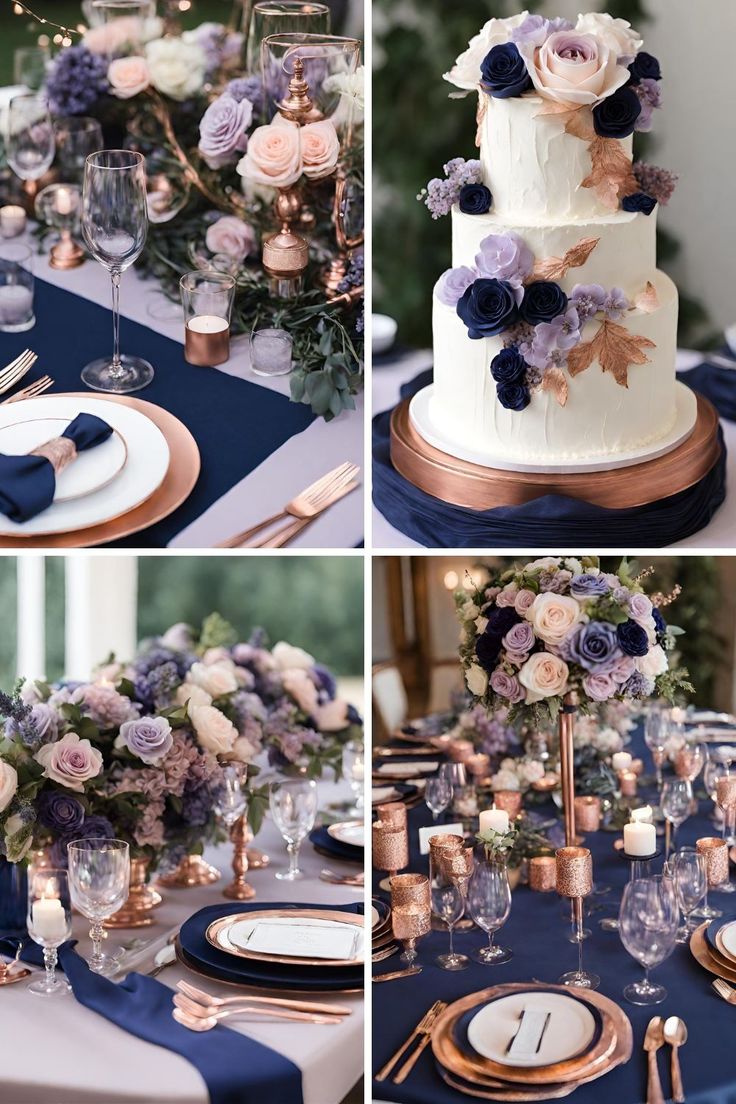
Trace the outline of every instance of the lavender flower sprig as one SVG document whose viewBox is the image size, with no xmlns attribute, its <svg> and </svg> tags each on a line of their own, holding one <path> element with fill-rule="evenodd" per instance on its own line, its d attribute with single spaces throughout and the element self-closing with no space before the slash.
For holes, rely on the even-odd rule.
<svg viewBox="0 0 736 1104">
<path fill-rule="evenodd" d="M 468 184 L 476 184 L 481 182 L 481 164 L 479 160 L 466 160 L 462 158 L 454 158 L 443 166 L 446 179 L 436 178 L 429 181 L 427 186 L 419 192 L 417 199 L 425 203 L 434 220 L 449 214 L 454 204 L 458 203 L 462 188 Z"/>
<path fill-rule="evenodd" d="M 11 696 L 0 690 L 0 718 L 10 722 L 14 733 L 18 735 L 23 745 L 35 750 L 40 742 L 40 738 L 36 724 L 32 714 L 32 706 L 24 703 L 20 695 L 22 679 L 15 686 Z"/>
</svg>

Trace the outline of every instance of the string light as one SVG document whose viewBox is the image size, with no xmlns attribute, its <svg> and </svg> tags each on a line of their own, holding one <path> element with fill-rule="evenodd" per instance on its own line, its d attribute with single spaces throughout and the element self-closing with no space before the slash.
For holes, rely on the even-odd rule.
<svg viewBox="0 0 736 1104">
<path fill-rule="evenodd" d="M 65 47 L 72 45 L 72 35 L 78 35 L 82 32 L 57 23 L 45 17 L 38 15 L 19 0 L 13 0 L 13 12 L 17 15 L 25 15 L 31 18 L 40 24 L 55 29 L 58 33 L 54 35 L 53 40 L 55 44 Z"/>
</svg>

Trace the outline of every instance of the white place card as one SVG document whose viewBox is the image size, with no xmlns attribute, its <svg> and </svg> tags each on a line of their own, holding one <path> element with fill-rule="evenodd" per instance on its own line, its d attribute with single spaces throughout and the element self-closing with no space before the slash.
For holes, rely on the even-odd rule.
<svg viewBox="0 0 736 1104">
<path fill-rule="evenodd" d="M 385 774 L 404 777 L 413 777 L 414 775 L 425 774 L 435 772 L 438 768 L 438 762 L 434 761 L 406 762 L 389 762 L 380 764 L 374 771 L 377 775 Z"/>
<path fill-rule="evenodd" d="M 551 1013 L 541 1010 L 525 1010 L 518 1029 L 508 1049 L 508 1057 L 513 1060 L 533 1058 L 539 1051 L 543 1037 L 548 1025 Z"/>
<path fill-rule="evenodd" d="M 231 940 L 242 948 L 258 953 L 296 957 L 352 960 L 357 958 L 362 942 L 360 929 L 351 925 L 316 921 L 273 918 L 260 921 L 252 926 L 248 934 L 231 932 Z"/>
<path fill-rule="evenodd" d="M 429 854 L 429 841 L 431 837 L 435 835 L 454 834 L 463 835 L 463 825 L 459 823 L 443 825 L 434 825 L 427 827 L 423 827 L 419 829 L 419 837 L 420 853 L 424 855 Z"/>
</svg>

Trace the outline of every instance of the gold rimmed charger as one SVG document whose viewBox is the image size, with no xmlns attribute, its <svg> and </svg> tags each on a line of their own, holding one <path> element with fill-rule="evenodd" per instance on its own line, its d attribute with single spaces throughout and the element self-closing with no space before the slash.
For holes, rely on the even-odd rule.
<svg viewBox="0 0 736 1104">
<path fill-rule="evenodd" d="M 241 923 L 245 920 L 252 921 L 287 918 L 296 922 L 307 919 L 313 919 L 345 924 L 365 932 L 364 917 L 353 913 L 321 910 L 283 909 L 272 909 L 233 914 L 219 919 L 210 924 L 205 932 L 206 939 L 216 949 L 235 956 L 255 961 L 275 963 L 296 966 L 335 967 L 361 966 L 364 958 L 344 959 L 308 958 L 300 956 L 280 955 L 249 950 L 233 944 L 225 945 L 219 939 L 236 923 Z"/>
<path fill-rule="evenodd" d="M 432 1033 L 432 1048 L 436 1059 L 441 1066 L 466 1080 L 483 1084 L 489 1079 L 492 1087 L 522 1085 L 552 1085 L 578 1081 L 598 1067 L 603 1068 L 616 1049 L 619 1033 L 631 1030 L 626 1016 L 613 1002 L 597 993 L 560 986 L 515 983 L 493 987 L 462 998 L 448 1007 L 439 1018 Z M 479 1055 L 474 1059 L 462 1052 L 454 1041 L 453 1032 L 458 1019 L 472 1009 L 509 994 L 534 991 L 556 992 L 573 999 L 577 998 L 597 1009 L 601 1013 L 602 1027 L 599 1039 L 583 1053 L 570 1059 L 539 1067 L 516 1067 L 499 1063 Z"/>
<path fill-rule="evenodd" d="M 82 529 L 44 535 L 34 534 L 24 537 L 3 536 L 0 540 L 0 547 L 13 549 L 33 547 L 38 549 L 47 548 L 92 547 L 125 537 L 153 525 L 167 517 L 189 497 L 199 477 L 201 462 L 196 441 L 185 425 L 165 409 L 147 401 L 130 396 L 106 395 L 105 400 L 132 407 L 150 419 L 162 433 L 169 448 L 170 460 L 166 475 L 156 490 L 138 506 L 104 522 Z M 89 398 L 89 392 L 51 394 L 48 398 Z"/>
<path fill-rule="evenodd" d="M 709 972 L 725 980 L 736 983 L 736 964 L 729 962 L 714 949 L 710 947 L 705 937 L 705 931 L 708 921 L 702 924 L 692 933 L 690 941 L 690 950 L 697 962 Z"/>
<path fill-rule="evenodd" d="M 276 986 L 265 980 L 260 984 L 252 978 L 242 982 L 229 981 L 222 978 L 217 973 L 209 972 L 191 960 L 181 946 L 180 940 L 177 935 L 174 944 L 177 958 L 179 962 L 195 975 L 239 990 L 246 989 L 270 989 L 277 988 L 279 993 L 306 994 L 344 994 L 363 993 L 364 986 L 339 988 L 316 989 L 308 987 L 301 987 L 297 985 L 287 988 Z"/>
</svg>

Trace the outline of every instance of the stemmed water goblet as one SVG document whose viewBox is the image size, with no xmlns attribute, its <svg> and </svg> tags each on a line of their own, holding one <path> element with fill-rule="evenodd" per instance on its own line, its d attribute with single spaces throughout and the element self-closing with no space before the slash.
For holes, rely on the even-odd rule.
<svg viewBox="0 0 736 1104">
<path fill-rule="evenodd" d="M 424 792 L 424 800 L 432 814 L 433 823 L 437 822 L 441 813 L 445 811 L 451 802 L 453 794 L 453 786 L 447 777 L 438 776 L 427 780 Z"/>
<path fill-rule="evenodd" d="M 58 159 L 63 181 L 81 183 L 85 167 L 87 157 L 95 152 L 103 148 L 103 136 L 99 121 L 91 117 L 81 116 L 55 117 L 53 123 Z"/>
<path fill-rule="evenodd" d="M 450 785 L 452 791 L 451 804 L 460 795 L 468 783 L 466 767 L 463 762 L 452 762 L 446 763 L 441 766 L 437 777 L 444 780 Z"/>
<path fill-rule="evenodd" d="M 461 887 L 451 874 L 443 862 L 439 862 L 432 865 L 430 876 L 430 885 L 432 912 L 447 927 L 449 934 L 449 952 L 438 956 L 435 961 L 443 969 L 453 971 L 465 969 L 468 965 L 468 957 L 454 951 L 453 941 L 454 929 L 462 917 L 465 909 L 465 901 Z"/>
<path fill-rule="evenodd" d="M 57 954 L 58 947 L 71 937 L 71 907 L 67 871 L 47 868 L 30 873 L 29 880 L 27 925 L 30 938 L 43 948 L 45 976 L 28 985 L 29 991 L 35 994 L 51 996 L 66 994 L 70 989 L 68 982 L 56 976 Z"/>
<path fill-rule="evenodd" d="M 90 935 L 94 951 L 88 965 L 92 971 L 103 974 L 111 972 L 116 968 L 116 961 L 102 953 L 101 946 L 104 936 L 103 921 L 110 917 L 122 907 L 128 895 L 130 876 L 130 856 L 127 842 L 115 839 L 93 838 L 69 842 L 68 849 L 68 872 L 71 900 L 74 907 L 91 921 Z"/>
<path fill-rule="evenodd" d="M 20 94 L 11 98 L 7 111 L 6 155 L 8 163 L 17 176 L 24 181 L 24 189 L 29 196 L 34 196 L 40 179 L 49 170 L 54 159 L 56 147 L 53 126 L 47 102 L 44 94 Z"/>
<path fill-rule="evenodd" d="M 666 728 L 664 714 L 659 709 L 650 711 L 645 722 L 645 743 L 651 753 L 656 775 L 656 788 L 661 789 L 663 781 L 662 770 L 666 755 Z"/>
<path fill-rule="evenodd" d="M 652 983 L 649 979 L 649 971 L 664 961 L 674 950 L 679 919 L 679 910 L 671 880 L 658 876 L 630 881 L 624 889 L 619 915 L 621 940 L 627 951 L 644 969 L 644 978 L 626 986 L 623 992 L 627 1000 L 636 1005 L 649 1005 L 661 1003 L 667 997 L 667 991 L 663 986 Z"/>
<path fill-rule="evenodd" d="M 271 783 L 269 795 L 270 810 L 276 825 L 287 844 L 287 852 L 289 856 L 289 866 L 287 870 L 276 872 L 275 877 L 280 880 L 294 881 L 304 876 L 298 865 L 299 851 L 304 839 L 314 826 L 318 805 L 317 787 L 314 780 L 291 779 Z"/>
<path fill-rule="evenodd" d="M 734 835 L 734 819 L 736 812 L 736 775 L 728 774 L 728 767 L 724 767 L 724 772 L 716 781 L 716 804 L 723 814 L 722 831 L 722 838 L 731 846 L 735 841 Z M 729 881 L 721 887 L 723 891 L 733 891 L 736 887 Z M 731 888 L 726 890 L 726 885 Z"/>
<path fill-rule="evenodd" d="M 237 821 L 244 813 L 247 807 L 247 797 L 242 787 L 243 779 L 243 770 L 242 766 L 231 764 L 224 767 L 222 771 L 222 784 L 215 792 L 213 798 L 213 809 L 215 813 L 222 821 L 230 832 Z"/>
<path fill-rule="evenodd" d="M 663 786 L 660 797 L 660 807 L 665 818 L 672 826 L 672 836 L 668 850 L 674 847 L 677 832 L 679 828 L 687 819 L 690 814 L 693 796 L 692 786 L 689 780 L 685 778 L 667 779 Z"/>
<path fill-rule="evenodd" d="M 113 354 L 93 361 L 82 370 L 82 379 L 91 389 L 121 394 L 136 391 L 148 385 L 155 374 L 152 366 L 142 358 L 120 353 L 119 331 L 120 325 L 119 294 L 122 273 L 136 260 L 144 248 L 148 227 L 145 160 L 140 153 L 123 150 L 104 150 L 89 155 L 85 164 L 82 203 L 82 233 L 90 252 L 110 273 L 112 286 Z"/>
<path fill-rule="evenodd" d="M 684 917 L 684 925 L 678 928 L 676 936 L 677 943 L 688 943 L 693 930 L 692 915 L 706 895 L 708 886 L 707 879 L 707 870 L 705 857 L 692 848 L 683 848 L 673 856 L 672 871 L 678 906 Z"/>
<path fill-rule="evenodd" d="M 361 740 L 350 740 L 344 745 L 342 753 L 342 771 L 350 786 L 353 796 L 353 804 L 347 811 L 350 816 L 363 816 L 364 809 L 365 747 Z"/>
<path fill-rule="evenodd" d="M 511 949 L 494 945 L 494 935 L 505 923 L 511 910 L 511 894 L 506 867 L 503 862 L 488 860 L 477 864 L 469 884 L 467 896 L 467 905 L 474 922 L 488 935 L 489 943 L 471 956 L 484 965 L 494 965 L 508 961 L 513 955 Z"/>
</svg>

